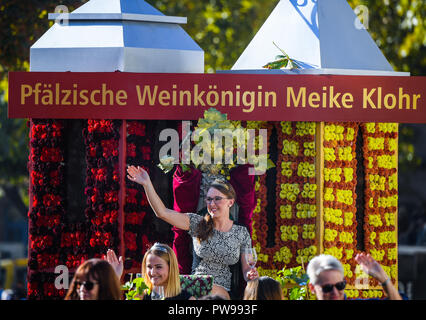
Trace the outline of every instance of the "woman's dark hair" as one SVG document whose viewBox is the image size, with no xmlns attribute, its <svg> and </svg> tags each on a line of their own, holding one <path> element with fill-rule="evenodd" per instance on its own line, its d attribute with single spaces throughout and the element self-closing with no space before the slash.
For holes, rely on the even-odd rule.
<svg viewBox="0 0 426 320">
<path fill-rule="evenodd" d="M 99 282 L 98 300 L 121 300 L 122 296 L 120 281 L 110 263 L 101 259 L 94 258 L 86 261 L 78 267 L 76 271 L 69 289 L 65 298 L 65 300 L 80 300 L 77 290 L 76 281 L 85 281 L 90 278 Z"/>
<path fill-rule="evenodd" d="M 226 299 L 219 295 L 213 295 L 209 294 L 211 295 L 207 295 L 200 298 L 197 300 L 226 300 Z"/>
<path fill-rule="evenodd" d="M 198 224 L 197 231 L 197 238 L 199 242 L 204 241 L 208 239 L 213 233 L 214 224 L 212 218 L 208 212 L 202 221 Z M 229 199 L 236 199 L 236 193 L 234 189 L 231 184 L 223 180 L 218 180 L 218 179 L 211 183 L 208 189 L 209 191 L 212 187 L 217 190 L 223 194 Z"/>
<path fill-rule="evenodd" d="M 243 300 L 283 300 L 283 295 L 281 286 L 279 282 L 267 276 L 262 276 L 262 277 L 249 281 L 248 282 L 244 294 Z"/>
</svg>

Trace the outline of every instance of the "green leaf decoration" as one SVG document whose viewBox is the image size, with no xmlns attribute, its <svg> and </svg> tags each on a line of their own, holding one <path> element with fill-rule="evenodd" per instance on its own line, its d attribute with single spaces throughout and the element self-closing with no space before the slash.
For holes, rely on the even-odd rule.
<svg viewBox="0 0 426 320">
<path fill-rule="evenodd" d="M 164 156 L 160 159 L 160 163 L 157 166 L 165 173 L 167 173 L 171 171 L 174 167 L 175 159 L 171 156 Z"/>
<path fill-rule="evenodd" d="M 279 278 L 275 279 L 280 282 L 281 286 L 289 285 L 296 285 L 289 290 L 289 300 L 304 300 L 309 299 L 309 292 L 308 288 L 309 278 L 302 266 L 297 266 L 299 267 L 295 267 L 287 269 L 285 267 L 277 273 Z"/>
<path fill-rule="evenodd" d="M 269 156 L 268 154 L 267 166 L 267 170 L 271 169 L 272 168 L 276 167 L 274 163 L 270 158 L 269 160 Z"/>
<path fill-rule="evenodd" d="M 191 167 L 187 165 L 183 164 L 181 164 L 182 170 L 184 173 L 188 171 L 191 171 Z"/>
<path fill-rule="evenodd" d="M 277 55 L 275 59 L 277 59 L 275 61 L 267 63 L 267 64 L 263 66 L 263 68 L 272 69 L 280 69 L 289 67 L 289 69 L 299 69 L 301 68 L 299 64 L 294 60 L 289 57 L 284 51 L 273 42 L 273 43 L 282 53 L 282 55 Z"/>
<path fill-rule="evenodd" d="M 229 181 L 231 171 L 240 164 L 248 162 L 254 166 L 256 171 L 262 174 L 268 169 L 275 167 L 272 161 L 267 161 L 268 154 L 261 154 L 257 157 L 251 155 L 247 155 L 250 159 L 243 159 L 237 151 L 239 144 L 247 143 L 248 137 L 248 130 L 262 127 L 262 122 L 258 121 L 249 121 L 247 127 L 242 126 L 241 121 L 227 119 L 227 114 L 221 112 L 214 108 L 210 108 L 204 111 L 204 117 L 198 119 L 197 124 L 193 129 L 198 135 L 192 135 L 192 142 L 202 149 L 197 152 L 194 147 L 190 150 L 182 150 L 183 143 L 191 136 L 189 131 L 180 146 L 181 150 L 191 162 L 185 165 L 181 163 L 183 173 L 191 170 L 192 166 L 202 172 L 212 175 L 220 175 Z M 168 173 L 174 168 L 174 164 L 182 162 L 182 159 L 176 159 L 171 156 L 163 156 L 157 165 L 164 173 Z M 214 139 L 217 130 L 222 131 L 222 139 Z M 221 161 L 215 162 L 218 157 L 223 160 L 223 156 L 231 161 L 224 163 Z M 287 66 L 288 61 L 284 60 L 273 65 L 282 63 Z M 209 159 L 213 162 L 208 163 L 203 160 Z"/>
<path fill-rule="evenodd" d="M 150 292 L 149 288 L 146 284 L 144 278 L 139 277 L 134 279 L 130 282 L 131 281 L 124 283 L 126 284 L 122 286 L 122 290 L 127 290 L 126 294 L 126 300 L 141 300 L 141 296 L 143 296 L 145 292 L 146 293 L 150 294 Z"/>
</svg>

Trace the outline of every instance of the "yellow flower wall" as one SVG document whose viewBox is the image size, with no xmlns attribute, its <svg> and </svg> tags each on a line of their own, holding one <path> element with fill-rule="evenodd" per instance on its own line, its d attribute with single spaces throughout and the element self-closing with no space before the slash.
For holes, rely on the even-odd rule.
<svg viewBox="0 0 426 320">
<path fill-rule="evenodd" d="M 397 178 L 398 124 L 388 123 L 342 123 L 270 122 L 263 125 L 268 131 L 268 145 L 272 128 L 276 129 L 278 144 L 276 167 L 277 175 L 276 186 L 266 185 L 266 175 L 260 176 L 256 184 L 257 206 L 253 215 L 253 243 L 259 254 L 258 270 L 261 275 L 277 276 L 277 272 L 284 267 L 288 268 L 307 264 L 312 257 L 320 253 L 330 254 L 338 258 L 343 264 L 348 286 L 345 292 L 348 298 L 384 298 L 383 291 L 377 282 L 364 274 L 353 258 L 361 249 L 373 256 L 390 276 L 393 283 L 397 285 L 397 214 L 398 192 Z M 276 188 L 275 230 L 268 230 L 267 211 L 267 190 L 272 187 Z M 357 211 L 357 191 L 363 198 L 364 204 L 363 221 L 358 217 L 361 213 Z M 275 247 L 267 247 L 266 241 L 268 232 L 275 232 Z M 357 243 L 357 230 L 363 231 L 363 243 Z M 363 176 L 356 176 L 359 165 L 364 167 Z M 362 135 L 362 145 L 357 145 L 357 135 Z M 364 191 L 357 190 L 357 185 L 362 182 L 364 186 Z M 317 199 L 317 189 L 321 190 L 321 199 Z M 358 163 L 357 159 L 363 159 L 363 163 Z"/>
</svg>

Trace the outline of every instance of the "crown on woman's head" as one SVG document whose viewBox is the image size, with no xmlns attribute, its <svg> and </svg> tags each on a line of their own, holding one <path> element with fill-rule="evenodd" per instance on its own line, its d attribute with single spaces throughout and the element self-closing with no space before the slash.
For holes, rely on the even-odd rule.
<svg viewBox="0 0 426 320">
<path fill-rule="evenodd" d="M 150 250 L 155 251 L 161 251 L 167 253 L 168 253 L 168 251 L 166 247 L 160 243 L 156 242 L 151 248 Z"/>
<path fill-rule="evenodd" d="M 228 183 L 225 178 L 219 178 L 219 177 L 215 179 L 212 184 L 219 184 L 223 186 L 227 189 L 229 189 Z"/>
</svg>

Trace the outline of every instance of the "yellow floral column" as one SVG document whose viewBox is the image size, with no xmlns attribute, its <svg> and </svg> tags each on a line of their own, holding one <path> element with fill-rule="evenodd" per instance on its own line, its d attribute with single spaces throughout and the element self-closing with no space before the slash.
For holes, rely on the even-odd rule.
<svg viewBox="0 0 426 320">
<path fill-rule="evenodd" d="M 394 123 L 367 123 L 362 125 L 362 131 L 364 142 L 363 150 L 364 154 L 365 178 L 365 210 L 364 214 L 365 218 L 364 224 L 365 236 L 365 249 L 376 260 L 381 264 L 390 277 L 393 283 L 397 285 L 398 272 L 397 267 L 397 219 L 398 197 L 398 188 L 397 179 L 398 175 L 397 164 L 398 159 L 397 155 L 398 141 L 398 124 Z M 378 286 L 377 281 L 370 280 L 370 286 Z"/>
<path fill-rule="evenodd" d="M 354 254 L 356 250 L 356 231 L 357 227 L 356 216 L 356 187 L 357 183 L 356 170 L 357 166 L 356 153 L 356 140 L 358 132 L 358 125 L 354 123 L 324 123 L 323 143 L 324 161 L 323 178 L 324 182 L 323 189 L 323 216 L 324 232 L 323 239 L 324 253 L 333 255 L 342 262 L 344 269 L 345 277 L 351 285 L 355 283 L 355 266 L 353 262 Z"/>
<path fill-rule="evenodd" d="M 390 277 L 393 283 L 397 286 L 397 207 L 398 203 L 397 172 L 398 125 L 386 123 L 368 123 L 364 124 L 348 123 L 324 123 L 322 147 L 323 163 L 322 174 L 323 186 L 321 204 L 319 212 L 322 225 L 317 225 L 317 232 L 321 232 L 322 248 L 321 252 L 333 255 L 343 263 L 345 277 L 349 284 L 345 292 L 348 298 L 382 298 L 384 294 L 382 289 L 376 281 L 366 275 L 357 264 L 354 259 L 355 255 L 360 252 L 359 248 L 368 253 L 381 264 Z M 357 198 L 356 187 L 364 179 L 364 208 L 356 208 L 356 202 Z M 362 149 L 363 163 L 357 163 L 356 152 Z M 357 244 L 357 232 L 363 232 L 364 243 Z M 364 166 L 364 176 L 357 176 L 357 168 L 360 164 Z M 362 134 L 363 143 L 357 151 L 357 134 Z M 361 213 L 364 217 L 364 222 L 356 219 Z M 364 224 L 357 229 L 357 222 Z M 356 211 L 362 209 L 363 213 Z"/>
<path fill-rule="evenodd" d="M 317 216 L 316 197 L 317 183 L 316 185 L 315 164 L 316 150 L 315 146 L 316 122 L 277 122 L 272 124 L 277 132 L 278 148 L 278 156 L 276 164 L 276 186 L 265 186 L 265 176 L 260 177 L 256 192 L 258 202 L 253 216 L 255 231 L 253 238 L 254 245 L 258 248 L 259 256 L 258 270 L 260 275 L 277 276 L 277 272 L 284 267 L 289 268 L 307 264 L 318 252 L 316 240 L 316 222 Z M 267 216 L 266 209 L 267 201 L 264 193 L 267 188 L 275 188 L 276 197 L 275 212 L 275 230 L 268 230 L 275 234 L 275 246 L 266 248 L 266 240 L 268 232 Z"/>
</svg>

